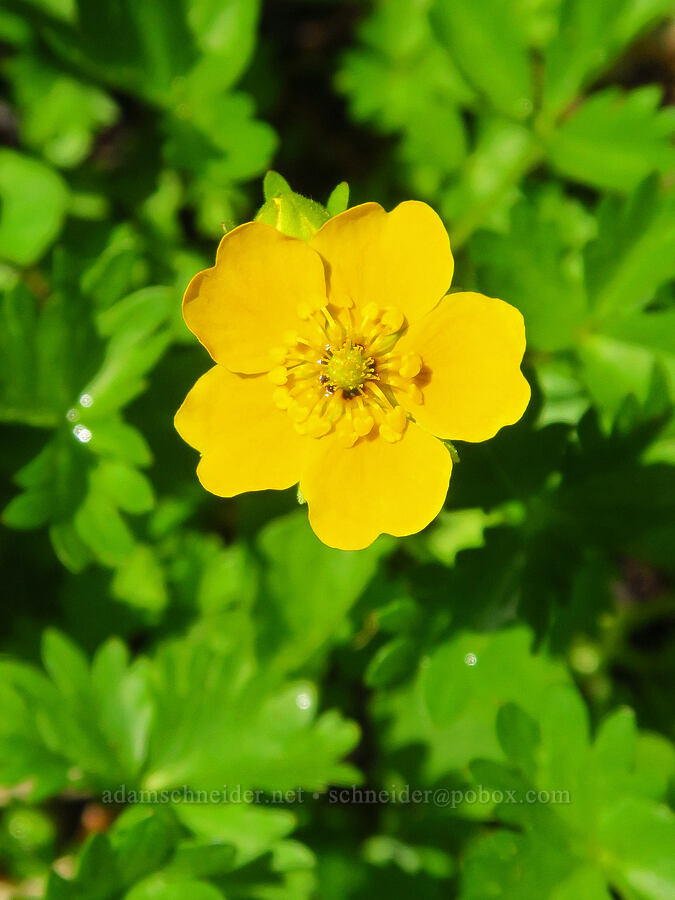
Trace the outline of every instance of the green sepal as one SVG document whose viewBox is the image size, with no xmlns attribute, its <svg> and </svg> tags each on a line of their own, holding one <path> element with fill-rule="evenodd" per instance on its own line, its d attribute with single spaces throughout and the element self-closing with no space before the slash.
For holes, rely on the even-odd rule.
<svg viewBox="0 0 675 900">
<path fill-rule="evenodd" d="M 334 188 L 329 197 L 326 204 L 326 209 L 331 217 L 339 214 L 343 212 L 348 208 L 349 202 L 349 196 L 350 192 L 349 185 L 346 181 L 342 181 Z"/>
<path fill-rule="evenodd" d="M 291 187 L 281 174 L 273 170 L 269 170 L 265 175 L 263 181 L 263 194 L 266 201 L 271 200 L 286 193 L 292 193 Z"/>
<path fill-rule="evenodd" d="M 297 491 L 297 501 L 299 505 L 306 505 L 307 502 L 302 493 L 301 490 L 300 486 L 298 484 Z"/>
<path fill-rule="evenodd" d="M 270 171 L 265 177 L 263 184 L 265 201 L 254 219 L 271 225 L 287 235 L 307 240 L 329 219 L 329 212 L 324 206 L 291 190 L 285 179 L 276 172 Z"/>
<path fill-rule="evenodd" d="M 450 453 L 453 464 L 456 464 L 460 462 L 460 457 L 458 452 L 455 446 L 452 442 L 448 440 L 444 440 L 443 442 L 447 448 Z"/>
</svg>

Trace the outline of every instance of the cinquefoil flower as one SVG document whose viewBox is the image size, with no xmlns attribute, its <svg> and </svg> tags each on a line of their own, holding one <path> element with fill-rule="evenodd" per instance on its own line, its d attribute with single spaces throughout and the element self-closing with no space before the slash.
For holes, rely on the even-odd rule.
<svg viewBox="0 0 675 900">
<path fill-rule="evenodd" d="M 217 363 L 195 384 L 174 419 L 182 438 L 202 453 L 197 472 L 203 487 L 223 498 L 261 489 L 285 489 L 297 483 L 308 505 L 310 524 L 323 543 L 346 550 L 367 547 L 381 532 L 401 536 L 419 531 L 435 517 L 444 503 L 453 462 L 442 440 L 483 441 L 522 416 L 531 392 L 519 368 L 526 343 L 522 315 L 507 303 L 472 292 L 446 294 L 454 269 L 448 236 L 438 215 L 425 203 L 409 201 L 387 214 L 376 202 L 359 205 L 331 219 L 306 243 L 259 222 L 245 223 L 222 238 L 214 266 L 193 277 L 183 301 L 184 320 Z"/>
</svg>

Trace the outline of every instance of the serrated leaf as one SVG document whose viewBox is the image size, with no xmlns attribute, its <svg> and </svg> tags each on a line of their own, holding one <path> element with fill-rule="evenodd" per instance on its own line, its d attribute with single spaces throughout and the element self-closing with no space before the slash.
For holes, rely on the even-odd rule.
<svg viewBox="0 0 675 900">
<path fill-rule="evenodd" d="M 544 59 L 543 107 L 547 118 L 552 121 L 574 100 L 578 92 L 609 66 L 621 49 L 642 29 L 670 11 L 670 0 L 595 0 L 591 3 L 581 0 L 564 0 L 561 8 L 559 29 L 546 49 Z"/>
<path fill-rule="evenodd" d="M 260 639 L 263 652 L 271 654 L 279 666 L 291 670 L 315 653 L 327 642 L 338 637 L 346 615 L 374 574 L 379 560 L 390 549 L 387 540 L 380 540 L 365 551 L 349 552 L 331 549 L 321 544 L 307 526 L 306 517 L 301 511 L 270 523 L 260 535 L 260 547 L 265 560 L 263 595 L 265 608 L 275 610 L 274 616 L 262 623 Z M 325 596 L 330 596 L 330 603 L 321 602 Z M 295 598 L 289 605 L 287 597 Z"/>
<path fill-rule="evenodd" d="M 518 198 L 516 186 L 525 174 L 541 157 L 542 151 L 538 141 L 531 131 L 520 124 L 503 119 L 490 117 L 480 120 L 480 129 L 475 146 L 464 163 L 461 181 L 447 189 L 442 197 L 442 212 L 453 224 L 453 246 L 457 247 L 465 242 L 479 226 L 496 226 L 503 228 L 511 208 Z"/>
<path fill-rule="evenodd" d="M 648 86 L 625 94 L 612 87 L 592 95 L 566 118 L 554 132 L 549 144 L 548 155 L 555 168 L 564 176 L 599 189 L 626 192 L 633 190 L 646 177 L 654 171 L 665 173 L 675 168 L 675 149 L 672 145 L 672 137 L 675 133 L 675 113 L 670 109 L 659 110 L 661 91 L 657 86 Z"/>
<path fill-rule="evenodd" d="M 519 308 L 525 319 L 529 346 L 543 350 L 556 350 L 572 346 L 576 343 L 578 331 L 583 327 L 587 314 L 585 288 L 578 258 L 564 244 L 558 227 L 552 223 L 542 221 L 533 205 L 522 202 L 512 210 L 509 232 L 504 235 L 481 233 L 472 241 L 472 251 L 477 262 L 481 266 L 482 286 L 488 294 L 501 297 Z"/>
<path fill-rule="evenodd" d="M 453 0 L 452 4 L 437 2 L 431 7 L 431 18 L 441 41 L 472 85 L 484 95 L 497 111 L 507 116 L 520 120 L 527 118 L 533 112 L 533 91 L 531 67 L 527 49 L 521 32 L 507 0 L 485 0 L 477 4 L 469 0 Z"/>
<path fill-rule="evenodd" d="M 655 178 L 643 183 L 634 195 L 624 202 L 606 197 L 600 208 L 598 238 L 586 248 L 586 268 L 590 300 L 595 310 L 596 318 L 601 321 L 606 318 L 621 319 L 651 302 L 657 289 L 675 273 L 675 192 L 663 189 Z"/>
</svg>

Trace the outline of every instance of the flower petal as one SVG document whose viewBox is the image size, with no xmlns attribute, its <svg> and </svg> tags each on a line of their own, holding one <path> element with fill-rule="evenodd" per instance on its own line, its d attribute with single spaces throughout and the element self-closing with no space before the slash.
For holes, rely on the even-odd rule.
<svg viewBox="0 0 675 900">
<path fill-rule="evenodd" d="M 425 318 L 411 327 L 398 343 L 396 349 L 403 353 L 414 351 L 422 357 L 423 367 L 416 381 L 424 392 L 421 406 L 402 393 L 398 399 L 422 427 L 441 438 L 476 442 L 491 438 L 501 427 L 515 423 L 523 414 L 530 399 L 530 387 L 520 370 L 525 344 L 524 322 L 520 312 L 505 302 L 476 293 L 451 293 Z"/>
<path fill-rule="evenodd" d="M 406 201 L 388 213 L 377 203 L 368 203 L 354 207 L 331 219 L 310 239 L 310 245 L 319 252 L 328 265 L 329 298 L 339 306 L 352 300 L 360 309 L 373 302 L 380 307 L 399 307 L 410 322 L 417 320 L 434 307 L 449 288 L 454 266 L 448 235 L 440 218 L 427 204 L 417 201 Z"/>
<path fill-rule="evenodd" d="M 308 462 L 301 478 L 301 490 L 308 503 L 310 524 L 317 535 L 325 544 L 345 551 L 365 548 L 381 533 L 403 536 L 420 531 L 439 513 L 446 497 L 452 465 L 449 452 L 441 442 L 411 423 L 400 442 L 390 443 L 378 437 L 359 441 L 347 450 L 331 437 L 321 438 L 319 450 Z"/>
<path fill-rule="evenodd" d="M 206 348 L 215 361 L 233 371 L 250 374 L 263 372 L 271 369 L 270 350 L 284 343 L 285 333 L 296 328 L 299 320 L 297 311 L 300 301 L 326 298 L 324 267 L 319 255 L 301 240 L 283 235 L 276 229 L 264 223 L 252 222 L 240 226 L 223 237 L 218 249 L 215 266 L 199 273 L 190 281 L 183 300 L 183 315 L 188 326 Z"/>
<path fill-rule="evenodd" d="M 288 415 L 275 407 L 272 400 L 273 388 L 266 376 L 243 376 L 234 374 L 217 364 L 197 381 L 175 416 L 175 427 L 183 439 L 203 454 L 196 472 L 202 484 L 209 492 L 228 498 L 243 492 L 267 489 L 285 489 L 298 482 L 304 459 L 313 440 L 296 434 Z"/>
</svg>

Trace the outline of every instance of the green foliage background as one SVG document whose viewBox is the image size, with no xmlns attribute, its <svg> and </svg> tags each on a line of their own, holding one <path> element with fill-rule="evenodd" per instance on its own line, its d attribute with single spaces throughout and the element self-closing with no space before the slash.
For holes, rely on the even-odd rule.
<svg viewBox="0 0 675 900">
<path fill-rule="evenodd" d="M 4 0 L 0 10 L 0 381 L 3 624 L 0 663 L 0 896 L 76 900 L 287 900 L 386 897 L 539 900 L 670 900 L 675 894 L 673 795 L 673 578 L 675 571 L 675 112 L 675 42 L 671 0 L 385 0 L 379 3 L 234 0 Z M 502 297 L 525 313 L 533 401 L 524 420 L 484 445 L 461 445 L 445 511 L 425 533 L 351 554 L 329 550 L 315 539 L 293 492 L 219 500 L 204 493 L 194 477 L 195 457 L 173 431 L 172 414 L 209 360 L 180 320 L 180 296 L 191 275 L 211 262 L 222 229 L 252 217 L 262 202 L 291 190 L 281 177 L 262 175 L 273 165 L 301 193 L 323 203 L 338 182 L 350 181 L 352 202 L 425 199 L 445 217 L 457 259 L 455 285 Z M 143 802 L 184 787 L 193 791 L 229 791 L 230 803 Z M 377 802 L 358 803 L 357 787 L 390 792 Z M 331 213 L 347 200 L 342 186 L 330 198 Z M 506 802 L 531 790 L 536 803 Z M 545 802 L 560 790 L 570 802 Z"/>
</svg>

